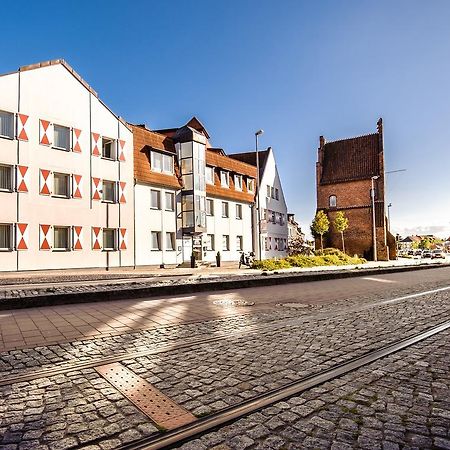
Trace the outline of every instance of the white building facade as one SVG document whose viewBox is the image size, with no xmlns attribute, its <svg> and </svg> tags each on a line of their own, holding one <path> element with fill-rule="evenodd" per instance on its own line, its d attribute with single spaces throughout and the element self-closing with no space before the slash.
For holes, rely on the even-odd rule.
<svg viewBox="0 0 450 450">
<path fill-rule="evenodd" d="M 0 271 L 132 266 L 133 262 L 133 135 L 127 124 L 116 116 L 104 105 L 95 92 L 62 59 L 21 68 L 16 72 L 0 77 Z"/>
<path fill-rule="evenodd" d="M 259 219 L 258 217 L 258 211 L 255 215 L 254 238 L 256 255 L 260 259 L 279 258 L 287 255 L 288 243 L 287 206 L 285 199 L 280 178 L 277 167 L 273 150 L 270 146 L 267 150 L 259 152 L 259 165 L 260 169 L 259 178 L 259 190 L 258 194 L 259 202 Z M 256 165 L 256 152 L 249 152 L 229 155 L 230 157 Z M 258 218 L 259 220 L 261 233 L 259 235 Z"/>
</svg>

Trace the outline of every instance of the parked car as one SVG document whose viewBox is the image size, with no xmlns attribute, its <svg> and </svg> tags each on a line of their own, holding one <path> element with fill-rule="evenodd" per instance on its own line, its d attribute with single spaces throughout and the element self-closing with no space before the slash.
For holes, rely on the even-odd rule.
<svg viewBox="0 0 450 450">
<path fill-rule="evenodd" d="M 409 255 L 407 256 L 414 256 L 414 250 L 409 250 L 407 254 Z"/>
<path fill-rule="evenodd" d="M 414 252 L 414 256 L 418 256 L 419 257 L 423 256 L 423 251 L 419 249 L 416 249 Z"/>
<path fill-rule="evenodd" d="M 423 250 L 421 257 L 424 258 L 432 258 L 432 254 L 431 250 L 430 250 L 424 249 L 426 250 Z"/>
<path fill-rule="evenodd" d="M 440 258 L 445 259 L 445 254 L 442 249 L 436 249 L 432 251 L 431 259 Z"/>
</svg>

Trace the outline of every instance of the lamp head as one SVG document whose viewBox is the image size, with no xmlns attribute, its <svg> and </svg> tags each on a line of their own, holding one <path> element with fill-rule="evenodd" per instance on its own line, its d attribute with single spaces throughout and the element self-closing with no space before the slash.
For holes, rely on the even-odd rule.
<svg viewBox="0 0 450 450">
<path fill-rule="evenodd" d="M 261 129 L 259 130 L 256 132 L 255 131 L 255 136 L 259 136 L 263 134 L 264 132 L 265 131 Z"/>
</svg>

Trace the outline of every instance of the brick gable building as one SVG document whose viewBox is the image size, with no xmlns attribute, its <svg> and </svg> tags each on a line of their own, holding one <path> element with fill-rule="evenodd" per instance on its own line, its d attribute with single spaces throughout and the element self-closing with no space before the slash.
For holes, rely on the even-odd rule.
<svg viewBox="0 0 450 450">
<path fill-rule="evenodd" d="M 337 211 L 342 211 L 349 220 L 349 227 L 344 234 L 347 254 L 357 254 L 373 260 L 373 226 L 371 198 L 371 177 L 379 176 L 374 182 L 375 192 L 375 219 L 377 243 L 377 259 L 384 260 L 395 258 L 395 239 L 389 231 L 386 217 L 384 155 L 382 118 L 377 121 L 377 133 L 331 142 L 326 142 L 325 138 L 321 135 L 316 166 L 317 188 L 317 210 L 323 210 L 332 223 Z M 340 233 L 336 232 L 331 224 L 329 232 L 324 237 L 324 245 L 328 247 L 342 248 Z"/>
</svg>

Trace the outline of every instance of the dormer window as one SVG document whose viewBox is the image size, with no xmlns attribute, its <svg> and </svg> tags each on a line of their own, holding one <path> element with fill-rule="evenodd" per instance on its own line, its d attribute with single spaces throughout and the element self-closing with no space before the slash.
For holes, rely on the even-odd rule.
<svg viewBox="0 0 450 450">
<path fill-rule="evenodd" d="M 242 175 L 235 175 L 234 179 L 235 183 L 235 190 L 242 191 Z"/>
<path fill-rule="evenodd" d="M 255 190 L 255 180 L 253 179 L 247 179 L 247 191 L 250 192 L 254 192 Z"/>
<path fill-rule="evenodd" d="M 173 158 L 171 155 L 167 155 L 157 152 L 151 151 L 151 167 L 152 171 L 158 172 L 162 173 L 173 174 Z"/>
<path fill-rule="evenodd" d="M 329 207 L 331 208 L 335 208 L 337 205 L 337 199 L 335 195 L 331 195 L 329 198 Z"/>
<path fill-rule="evenodd" d="M 221 186 L 224 187 L 229 188 L 229 173 L 225 171 L 221 171 Z"/>
</svg>

